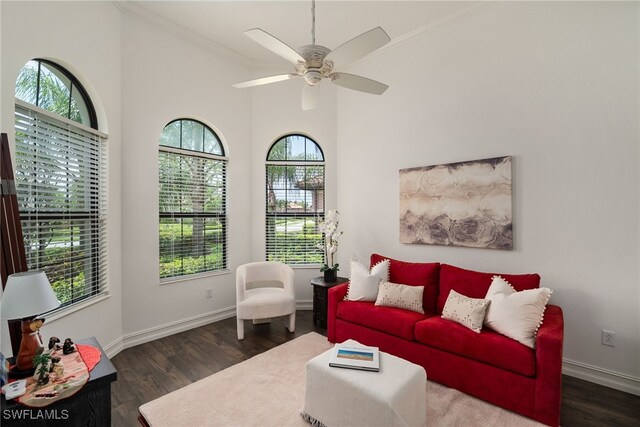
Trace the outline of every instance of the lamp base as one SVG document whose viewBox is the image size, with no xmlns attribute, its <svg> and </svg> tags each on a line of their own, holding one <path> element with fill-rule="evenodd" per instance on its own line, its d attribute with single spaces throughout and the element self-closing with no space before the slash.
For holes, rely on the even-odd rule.
<svg viewBox="0 0 640 427">
<path fill-rule="evenodd" d="M 31 368 L 26 370 L 21 370 L 16 366 L 12 366 L 14 367 L 11 367 L 8 373 L 9 378 L 16 379 L 20 379 L 28 377 L 33 376 L 35 372 L 35 368 Z"/>
<path fill-rule="evenodd" d="M 39 330 L 45 320 L 41 319 L 35 320 L 35 317 L 22 319 L 21 324 L 22 336 L 20 348 L 18 354 L 15 358 L 15 364 L 10 370 L 10 375 L 14 378 L 22 378 L 34 374 L 36 368 L 33 364 L 33 358 L 44 350 Z"/>
</svg>

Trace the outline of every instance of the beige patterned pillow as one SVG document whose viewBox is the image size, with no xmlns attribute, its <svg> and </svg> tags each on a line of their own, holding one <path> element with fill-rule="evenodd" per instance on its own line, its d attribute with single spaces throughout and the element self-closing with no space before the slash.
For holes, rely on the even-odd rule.
<svg viewBox="0 0 640 427">
<path fill-rule="evenodd" d="M 412 286 L 392 283 L 387 281 L 380 281 L 377 298 L 375 302 L 375 306 L 385 306 L 401 308 L 424 314 L 423 305 L 423 298 L 424 286 Z"/>
<path fill-rule="evenodd" d="M 478 299 L 470 298 L 451 290 L 446 301 L 442 314 L 442 318 L 454 321 L 468 328 L 477 333 L 481 332 L 482 327 L 486 311 L 491 301 L 488 299 Z"/>
</svg>

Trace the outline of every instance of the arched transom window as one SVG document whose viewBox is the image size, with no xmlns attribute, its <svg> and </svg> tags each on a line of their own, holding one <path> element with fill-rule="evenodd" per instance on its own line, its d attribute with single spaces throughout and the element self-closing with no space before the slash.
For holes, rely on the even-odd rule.
<svg viewBox="0 0 640 427">
<path fill-rule="evenodd" d="M 89 127 L 97 129 L 97 123 L 96 114 L 91 101 L 84 88 L 80 83 L 71 73 L 61 66 L 50 61 L 41 59 L 35 59 L 26 63 L 19 73 L 16 83 L 15 97 L 27 103 Z"/>
</svg>

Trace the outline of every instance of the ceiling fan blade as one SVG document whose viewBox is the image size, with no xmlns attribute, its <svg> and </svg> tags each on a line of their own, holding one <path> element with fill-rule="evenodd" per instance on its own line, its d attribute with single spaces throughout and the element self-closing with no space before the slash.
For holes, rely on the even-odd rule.
<svg viewBox="0 0 640 427">
<path fill-rule="evenodd" d="M 356 75 L 345 73 L 334 73 L 329 76 L 336 85 L 350 89 L 368 93 L 378 95 L 383 94 L 389 86 L 371 79 Z"/>
<path fill-rule="evenodd" d="M 316 106 L 318 101 L 319 95 L 319 91 L 320 89 L 319 84 L 312 86 L 306 83 L 303 88 L 302 97 L 302 107 L 304 111 L 313 110 Z"/>
<path fill-rule="evenodd" d="M 373 29 L 361 34 L 341 45 L 331 52 L 325 57 L 325 61 L 331 61 L 335 69 L 349 65 L 378 49 L 388 43 L 391 39 L 382 28 L 377 27 Z"/>
<path fill-rule="evenodd" d="M 297 65 L 297 62 L 305 62 L 304 58 L 299 53 L 289 46 L 270 34 L 258 28 L 254 28 L 243 33 L 259 44 L 268 49 L 292 63 Z"/>
<path fill-rule="evenodd" d="M 282 81 L 298 77 L 296 74 L 282 74 L 284 75 L 279 75 L 267 77 L 260 78 L 235 84 L 231 85 L 236 88 L 246 88 L 251 87 L 273 83 Z"/>
</svg>

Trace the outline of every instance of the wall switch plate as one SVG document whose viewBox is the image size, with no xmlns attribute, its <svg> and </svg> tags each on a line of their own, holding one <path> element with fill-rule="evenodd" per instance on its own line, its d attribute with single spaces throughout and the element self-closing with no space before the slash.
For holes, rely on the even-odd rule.
<svg viewBox="0 0 640 427">
<path fill-rule="evenodd" d="M 207 288 L 206 291 L 206 298 L 212 298 L 213 293 L 212 292 L 212 288 Z"/>
<path fill-rule="evenodd" d="M 608 346 L 615 347 L 615 332 L 612 331 L 602 330 L 602 345 Z"/>
</svg>

